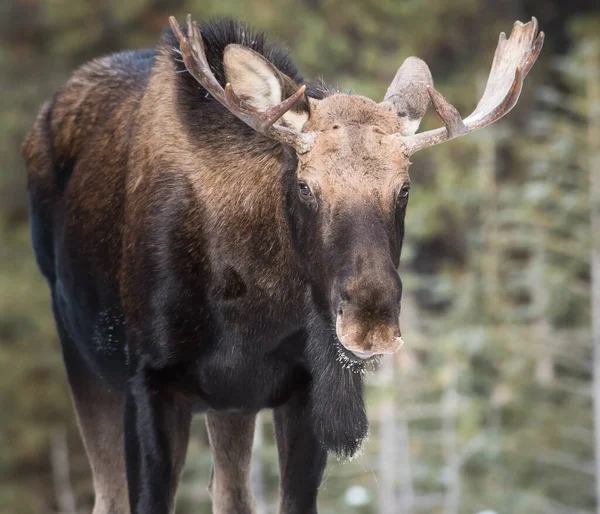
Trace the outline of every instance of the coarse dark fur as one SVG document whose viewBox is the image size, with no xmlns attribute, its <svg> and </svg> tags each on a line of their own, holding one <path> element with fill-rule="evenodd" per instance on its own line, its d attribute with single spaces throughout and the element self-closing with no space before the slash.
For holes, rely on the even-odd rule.
<svg viewBox="0 0 600 514">
<path fill-rule="evenodd" d="M 215 456 L 213 489 L 217 512 L 245 512 L 252 509 L 246 482 L 255 412 L 273 408 L 280 456 L 283 513 L 316 512 L 316 497 L 328 450 L 351 456 L 364 440 L 368 430 L 363 398 L 363 371 L 369 365 L 350 358 L 336 337 L 335 317 L 343 300 L 361 327 L 370 327 L 398 315 L 401 286 L 396 273 L 404 229 L 405 203 L 393 204 L 399 181 L 381 203 L 356 202 L 351 205 L 329 199 L 317 209 L 298 195 L 298 157 L 292 149 L 259 134 L 227 112 L 187 73 L 176 52 L 177 42 L 169 30 L 155 51 L 126 52 L 93 61 L 79 68 L 43 108 L 23 147 L 29 173 L 32 241 L 38 264 L 50 286 L 54 312 L 79 420 L 93 470 L 97 497 L 94 513 L 122 512 L 128 496 L 132 513 L 170 513 L 185 454 L 192 413 L 206 412 Z M 201 26 L 209 63 L 219 81 L 224 84 L 223 51 L 229 43 L 243 44 L 264 56 L 292 81 L 285 86 L 294 89 L 305 82 L 285 52 L 238 22 L 224 21 Z M 323 116 L 346 116 L 351 137 L 376 104 L 339 95 L 339 102 L 354 102 L 351 107 L 322 107 Z M 310 99 L 323 100 L 336 94 L 321 84 L 308 82 L 307 97 L 293 108 L 308 113 Z M 379 130 L 390 133 L 397 129 L 394 110 L 388 109 Z M 360 194 L 360 179 L 347 179 L 348 192 Z M 312 116 L 310 123 L 330 123 Z M 373 168 L 367 155 L 360 161 Z"/>
</svg>

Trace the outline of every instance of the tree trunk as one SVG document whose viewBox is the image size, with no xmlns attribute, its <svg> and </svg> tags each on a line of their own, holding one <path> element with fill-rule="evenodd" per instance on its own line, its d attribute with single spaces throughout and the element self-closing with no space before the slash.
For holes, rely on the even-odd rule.
<svg viewBox="0 0 600 514">
<path fill-rule="evenodd" d="M 482 231 L 482 248 L 480 265 L 482 274 L 484 302 L 486 317 L 490 320 L 497 319 L 499 259 L 497 211 L 496 151 L 496 144 L 493 130 L 488 129 L 479 135 L 478 171 L 480 178 L 480 184 L 482 199 L 481 203 Z"/>
<path fill-rule="evenodd" d="M 458 448 L 456 421 L 456 414 L 458 406 L 458 394 L 456 389 L 455 376 L 453 376 L 452 382 L 445 391 L 442 400 L 442 436 L 445 459 L 445 477 L 446 491 L 444 499 L 443 514 L 458 514 L 460 503 L 460 459 Z M 453 375 L 457 372 L 453 369 Z"/>
<path fill-rule="evenodd" d="M 592 300 L 591 315 L 592 319 L 593 365 L 593 383 L 596 471 L 596 484 L 597 512 L 600 514 L 600 149 L 600 58 L 598 50 L 595 49 L 586 56 L 585 61 L 589 115 L 588 134 L 588 166 L 590 178 L 591 262 Z"/>
<path fill-rule="evenodd" d="M 380 439 L 379 498 L 380 514 L 393 514 L 397 512 L 395 492 L 396 472 L 396 431 L 395 408 L 393 397 L 394 369 L 394 361 L 392 356 L 386 356 L 383 360 L 380 376 L 384 396 L 380 403 L 379 409 L 380 415 L 379 423 L 380 429 Z"/>
<path fill-rule="evenodd" d="M 51 464 L 54 486 L 58 508 L 61 514 L 76 514 L 76 508 L 75 497 L 71 486 L 70 477 L 70 471 L 66 427 L 63 425 L 59 425 L 52 430 L 51 437 Z"/>
<path fill-rule="evenodd" d="M 538 383 L 546 386 L 552 383 L 555 377 L 554 368 L 554 340 L 551 333 L 551 324 L 548 315 L 548 292 L 544 281 L 544 277 L 547 271 L 546 266 L 545 233 L 543 227 L 538 227 L 532 237 L 534 244 L 532 248 L 534 255 L 531 277 L 532 300 L 534 308 L 533 336 L 537 350 L 535 376 Z"/>
<path fill-rule="evenodd" d="M 401 509 L 397 512 L 405 513 L 409 513 L 413 512 L 414 502 L 414 495 L 410 447 L 409 427 L 407 419 L 402 409 L 401 405 L 396 411 L 396 439 L 398 451 L 398 504 Z"/>
</svg>

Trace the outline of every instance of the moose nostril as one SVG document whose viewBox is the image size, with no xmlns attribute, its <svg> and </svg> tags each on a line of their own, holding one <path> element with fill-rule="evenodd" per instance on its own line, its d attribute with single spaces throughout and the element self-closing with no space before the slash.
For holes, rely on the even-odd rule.
<svg viewBox="0 0 600 514">
<path fill-rule="evenodd" d="M 339 309 L 338 310 L 337 312 L 340 317 L 343 313 L 343 310 L 341 306 L 337 308 Z"/>
</svg>

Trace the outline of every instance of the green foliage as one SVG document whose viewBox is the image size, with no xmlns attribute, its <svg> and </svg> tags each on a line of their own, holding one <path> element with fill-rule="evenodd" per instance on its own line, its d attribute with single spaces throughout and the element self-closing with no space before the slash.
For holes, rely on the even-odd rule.
<svg viewBox="0 0 600 514">
<path fill-rule="evenodd" d="M 369 513 L 379 511 L 385 455 L 392 451 L 396 463 L 392 485 L 398 502 L 412 501 L 410 512 L 471 513 L 491 509 L 504 513 L 591 512 L 595 509 L 592 452 L 588 169 L 586 56 L 598 49 L 600 16 L 592 11 L 577 15 L 571 7 L 561 25 L 553 22 L 542 57 L 527 80 L 518 106 L 506 119 L 489 129 L 416 156 L 402 269 L 405 291 L 403 320 L 406 343 L 391 379 L 373 377 L 367 394 L 373 434 L 362 456 L 345 464 L 332 458 L 319 496 L 322 513 Z M 430 64 L 438 87 L 466 116 L 483 90 L 498 31 L 508 31 L 514 18 L 525 19 L 519 3 L 504 3 L 502 12 L 481 1 L 425 2 L 418 0 L 201 0 L 102 2 L 5 0 L 0 21 L 0 297 L 0 512 L 23 514 L 57 511 L 51 461 L 53 428 L 66 426 L 72 486 L 80 509 L 88 512 L 92 501 L 90 474 L 77 430 L 45 284 L 36 267 L 30 247 L 26 215 L 25 173 L 18 149 L 39 108 L 74 67 L 92 57 L 122 49 L 153 46 L 171 14 L 194 13 L 195 17 L 230 16 L 241 18 L 286 43 L 306 76 L 320 75 L 342 87 L 379 100 L 404 57 L 417 54 Z M 211 512 L 206 488 L 210 461 L 203 422 L 195 421 L 177 512 Z M 263 441 L 256 453 L 261 461 L 266 503 L 272 513 L 277 501 L 278 469 L 272 427 L 265 412 Z M 392 426 L 397 447 L 382 443 L 383 426 L 391 420 L 381 413 L 389 400 L 397 405 Z M 540 0 L 528 3 L 542 23 L 551 21 L 558 3 Z M 352 485 L 365 488 L 367 504 L 349 506 L 346 495 Z M 426 129 L 440 124 L 431 112 L 423 123 Z M 402 445 L 399 430 L 408 429 L 408 445 Z M 410 470 L 409 488 L 401 475 Z"/>
</svg>

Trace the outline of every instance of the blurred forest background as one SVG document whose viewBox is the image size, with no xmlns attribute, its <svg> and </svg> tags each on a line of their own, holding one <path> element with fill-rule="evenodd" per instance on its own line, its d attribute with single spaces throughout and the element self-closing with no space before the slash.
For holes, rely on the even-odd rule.
<svg viewBox="0 0 600 514">
<path fill-rule="evenodd" d="M 192 12 L 197 19 L 226 15 L 242 18 L 288 45 L 305 76 L 323 75 L 329 82 L 379 100 L 405 57 L 416 54 L 430 64 L 437 87 L 466 117 L 480 99 L 500 30 L 510 32 L 513 20 L 536 16 L 547 35 L 542 55 L 526 81 L 518 106 L 500 122 L 473 135 L 418 154 L 411 169 L 413 184 L 401 270 L 405 286 L 403 321 L 406 345 L 368 384 L 371 436 L 362 456 L 344 464 L 332 456 L 320 494 L 321 513 L 412 513 L 469 514 L 488 510 L 504 514 L 585 514 L 597 512 L 597 465 L 594 456 L 594 337 L 600 347 L 600 285 L 593 309 L 592 276 L 600 283 L 600 9 L 596 0 L 125 0 L 0 0 L 0 512 L 8 514 L 90 513 L 93 498 L 90 472 L 78 434 L 50 309 L 48 290 L 34 263 L 29 241 L 25 175 L 19 147 L 41 104 L 76 66 L 93 57 L 119 50 L 154 46 L 170 15 Z M 211 512 L 206 486 L 211 462 L 202 417 L 196 420 L 178 503 L 178 513 Z M 259 514 L 276 513 L 278 474 L 270 413 L 264 412 L 257 431 L 253 477 Z M 430 112 L 423 128 L 439 127 L 439 120 Z M 596 247 L 596 274 L 591 273 L 594 238 Z"/>
</svg>

